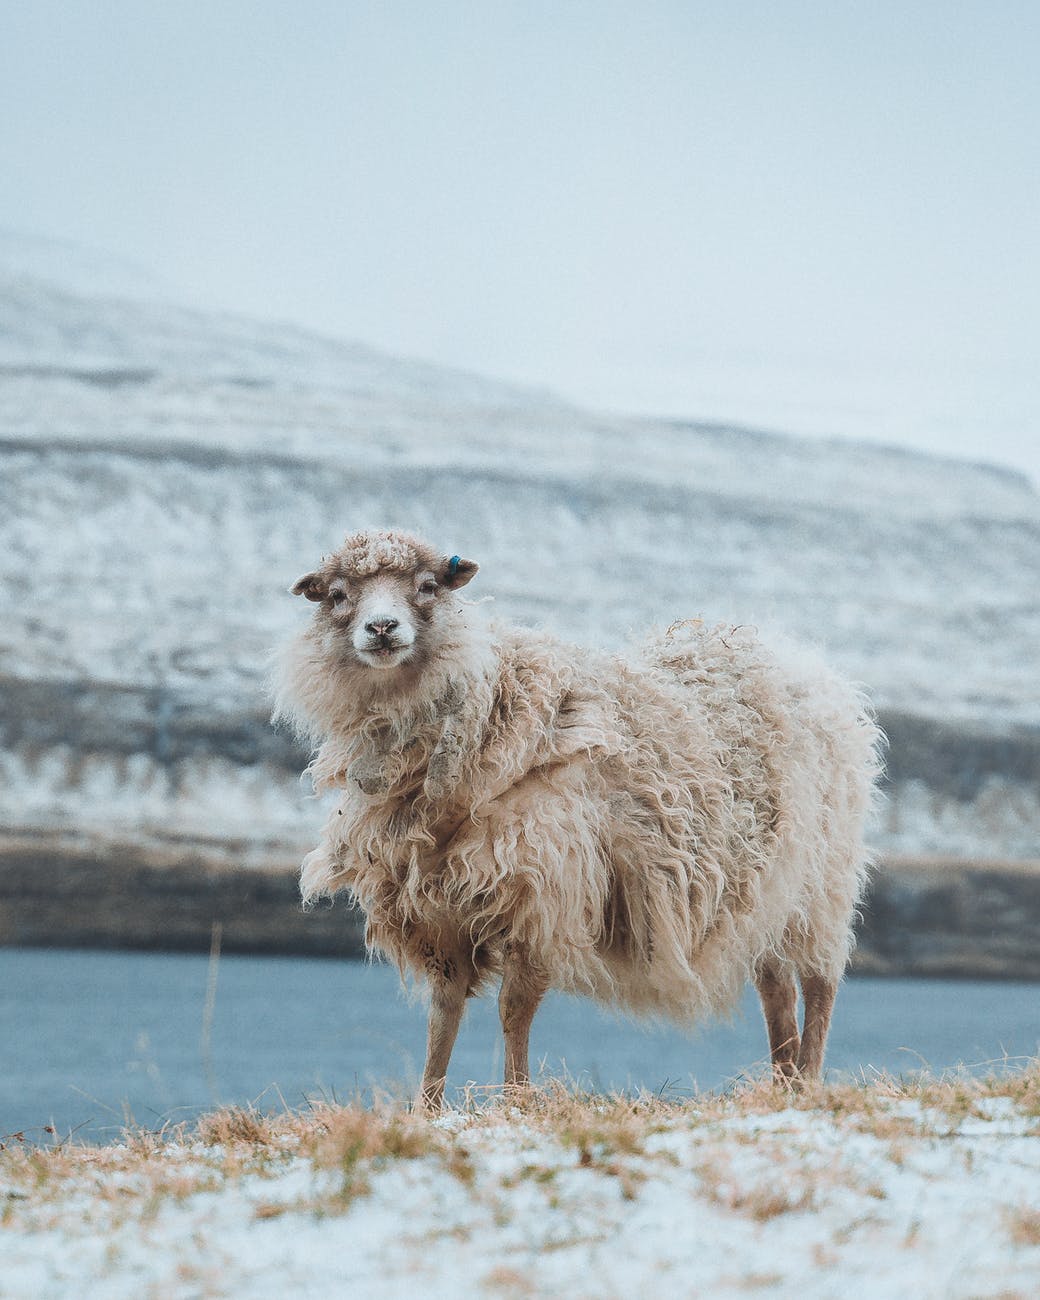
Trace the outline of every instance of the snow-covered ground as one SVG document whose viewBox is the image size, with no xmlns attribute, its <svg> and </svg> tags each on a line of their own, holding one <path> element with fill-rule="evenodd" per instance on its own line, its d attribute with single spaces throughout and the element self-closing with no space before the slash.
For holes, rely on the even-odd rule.
<svg viewBox="0 0 1040 1300">
<path fill-rule="evenodd" d="M 829 1089 L 799 1101 L 759 1087 L 740 1097 L 684 1105 L 556 1097 L 524 1110 L 506 1106 L 451 1112 L 434 1122 L 399 1112 L 324 1109 L 303 1119 L 264 1121 L 240 1112 L 210 1117 L 197 1132 L 107 1148 L 0 1152 L 3 1294 L 9 1297 L 302 1297 L 738 1295 L 916 1297 L 1034 1296 L 1040 1289 L 1040 1103 L 1035 1068 L 1002 1083 Z"/>
</svg>

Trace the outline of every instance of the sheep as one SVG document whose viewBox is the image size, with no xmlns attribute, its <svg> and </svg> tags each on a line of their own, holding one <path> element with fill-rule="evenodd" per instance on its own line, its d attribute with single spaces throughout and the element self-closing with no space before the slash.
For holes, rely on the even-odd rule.
<svg viewBox="0 0 1040 1300">
<path fill-rule="evenodd" d="M 793 1083 L 819 1078 L 835 995 L 852 947 L 852 924 L 869 866 L 863 830 L 879 772 L 880 733 L 861 695 L 819 663 L 793 650 L 767 651 L 753 629 L 684 620 L 651 635 L 627 657 L 578 648 L 538 630 L 487 624 L 459 593 L 478 571 L 477 563 L 443 553 L 406 532 L 356 532 L 290 589 L 317 604 L 312 619 L 282 655 L 275 685 L 275 718 L 288 720 L 317 747 L 309 771 L 316 790 L 338 793 L 318 846 L 301 864 L 303 902 L 347 890 L 366 914 L 366 946 L 429 986 L 428 1041 L 419 1102 L 437 1109 L 466 1000 L 498 976 L 507 1087 L 529 1083 L 529 1034 L 534 1013 L 549 987 L 580 992 L 633 1014 L 669 1018 L 687 1025 L 730 1010 L 750 978 L 760 993 L 775 1078 Z M 796 975 L 803 992 L 803 1027 L 798 1027 Z"/>
</svg>

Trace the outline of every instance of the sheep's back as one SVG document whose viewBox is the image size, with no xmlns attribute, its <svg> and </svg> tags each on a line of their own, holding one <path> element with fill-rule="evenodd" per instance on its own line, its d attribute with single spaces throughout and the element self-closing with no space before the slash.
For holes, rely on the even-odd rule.
<svg viewBox="0 0 1040 1300">
<path fill-rule="evenodd" d="M 877 772 L 877 732 L 857 693 L 809 654 L 764 648 L 752 630 L 693 624 L 649 640 L 636 664 L 618 666 L 612 689 L 627 745 L 600 770 L 611 811 L 614 888 L 605 928 L 615 947 L 626 999 L 665 1008 L 696 983 L 717 1008 L 725 1003 L 764 953 L 800 941 L 813 962 L 832 971 L 842 969 L 850 946 L 850 921 L 862 888 L 867 856 L 863 846 L 863 824 Z"/>
</svg>

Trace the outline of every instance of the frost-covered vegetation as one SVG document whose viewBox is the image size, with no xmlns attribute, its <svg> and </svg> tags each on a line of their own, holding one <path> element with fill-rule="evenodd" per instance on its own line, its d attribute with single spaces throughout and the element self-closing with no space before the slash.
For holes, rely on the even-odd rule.
<svg viewBox="0 0 1040 1300">
<path fill-rule="evenodd" d="M 893 792 L 875 840 L 883 850 L 1033 856 L 1040 831 L 1033 749 L 1017 767 L 999 756 L 1035 743 L 1040 501 L 1026 480 L 1007 471 L 864 444 L 790 438 L 716 425 L 616 418 L 583 411 L 545 394 L 448 371 L 288 328 L 163 305 L 134 285 L 134 297 L 104 297 L 81 266 L 71 287 L 38 278 L 10 247 L 0 247 L 0 585 L 4 616 L 0 819 L 5 825 L 73 829 L 102 825 L 144 836 L 170 828 L 202 838 L 252 834 L 306 842 L 320 814 L 302 804 L 290 768 L 267 743 L 262 690 L 267 655 L 300 618 L 285 590 L 305 558 L 335 546 L 349 527 L 404 524 L 482 562 L 476 595 L 493 594 L 502 614 L 608 650 L 623 645 L 631 629 L 691 617 L 780 628 L 817 644 L 845 674 L 866 684 L 881 710 L 946 720 L 962 749 L 977 731 L 996 756 L 980 765 L 969 755 L 953 775 L 913 769 Z"/>
<path fill-rule="evenodd" d="M 297 617 L 283 595 L 302 558 L 331 547 L 348 527 L 401 523 L 478 557 L 505 613 L 536 619 L 581 640 L 617 647 L 632 628 L 684 616 L 775 623 L 827 647 L 851 676 L 870 683 L 882 705 L 964 717 L 1039 717 L 1027 654 L 1035 634 L 1040 502 L 1024 478 L 1007 471 L 882 447 L 774 436 L 738 428 L 598 416 L 551 398 L 271 325 L 139 302 L 73 296 L 37 280 L 4 278 L 0 268 L 0 431 L 4 469 L 3 576 L 13 624 L 0 661 L 5 669 L 148 684 L 253 688 L 265 654 Z M 73 580 L 78 600 L 51 604 L 32 597 Z"/>
<path fill-rule="evenodd" d="M 96 1149 L 58 1141 L 52 1148 L 30 1148 L 9 1135 L 0 1154 L 0 1222 L 3 1234 L 3 1289 L 6 1296 L 161 1296 L 412 1295 L 492 1296 L 682 1294 L 775 1294 L 968 1297 L 1035 1295 L 1040 1278 L 1040 1065 L 992 1079 L 902 1082 L 884 1079 L 791 1092 L 763 1084 L 679 1104 L 659 1097 L 605 1098 L 556 1087 L 511 1096 L 464 1094 L 455 1108 L 432 1120 L 389 1103 L 372 1109 L 330 1105 L 272 1117 L 241 1108 L 211 1114 L 194 1128 L 129 1134 L 121 1144 Z"/>
</svg>

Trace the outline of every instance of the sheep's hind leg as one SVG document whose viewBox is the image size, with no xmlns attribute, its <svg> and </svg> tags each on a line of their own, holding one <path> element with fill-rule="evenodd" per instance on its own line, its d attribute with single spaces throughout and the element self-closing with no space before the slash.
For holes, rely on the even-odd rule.
<svg viewBox="0 0 1040 1300">
<path fill-rule="evenodd" d="M 808 1081 L 820 1079 L 825 1049 L 837 987 L 837 981 L 817 974 L 802 974 L 801 981 L 804 1008 L 802 1036 L 797 1058 L 797 1068 L 800 1079 Z"/>
<path fill-rule="evenodd" d="M 548 987 L 548 978 L 531 963 L 525 951 L 517 945 L 509 944 L 506 948 L 502 983 L 499 998 L 499 1009 L 505 1049 L 504 1081 L 507 1088 L 526 1086 L 530 1081 L 529 1058 L 529 1036 L 534 1015 Z"/>
<path fill-rule="evenodd" d="M 770 963 L 762 967 L 755 980 L 761 1001 L 768 1034 L 773 1075 L 778 1081 L 789 1081 L 795 1077 L 798 1066 L 800 1043 L 797 1016 L 797 991 L 793 971 L 788 967 Z"/>
<path fill-rule="evenodd" d="M 451 959 L 439 955 L 428 963 L 428 977 L 431 987 L 426 1056 L 422 1082 L 417 1105 L 421 1109 L 436 1110 L 442 1105 L 448 1066 L 457 1037 L 471 980 L 470 971 Z"/>
</svg>

